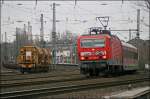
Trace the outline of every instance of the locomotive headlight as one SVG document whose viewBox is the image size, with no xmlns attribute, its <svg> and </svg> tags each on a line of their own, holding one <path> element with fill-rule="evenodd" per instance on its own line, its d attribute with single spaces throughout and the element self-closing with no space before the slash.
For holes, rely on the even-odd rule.
<svg viewBox="0 0 150 99">
<path fill-rule="evenodd" d="M 107 59 L 106 58 L 105 54 L 104 56 L 102 56 L 103 59 Z"/>
<path fill-rule="evenodd" d="M 80 57 L 81 60 L 85 60 L 85 57 L 81 56 L 83 57 Z"/>
<path fill-rule="evenodd" d="M 106 51 L 103 51 L 102 58 L 104 59 L 108 58 L 106 56 Z"/>
<path fill-rule="evenodd" d="M 106 51 L 100 51 L 101 56 L 102 55 L 106 55 Z"/>
</svg>

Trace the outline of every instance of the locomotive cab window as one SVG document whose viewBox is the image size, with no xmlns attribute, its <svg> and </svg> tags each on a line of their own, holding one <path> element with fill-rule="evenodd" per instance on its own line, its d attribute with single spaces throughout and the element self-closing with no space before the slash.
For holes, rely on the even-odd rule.
<svg viewBox="0 0 150 99">
<path fill-rule="evenodd" d="M 105 40 L 103 39 L 82 39 L 81 42 L 81 47 L 105 47 Z"/>
</svg>

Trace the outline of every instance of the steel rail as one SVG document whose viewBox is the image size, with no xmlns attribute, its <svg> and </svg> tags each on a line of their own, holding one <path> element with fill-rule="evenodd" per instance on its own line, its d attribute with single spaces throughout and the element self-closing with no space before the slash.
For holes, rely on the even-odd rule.
<svg viewBox="0 0 150 99">
<path fill-rule="evenodd" d="M 20 80 L 25 78 L 29 78 L 40 77 L 44 75 L 51 75 L 52 73 L 52 76 L 56 76 L 53 74 L 57 74 L 58 76 L 58 71 L 59 73 L 60 71 L 59 76 L 61 72 L 61 75 L 65 74 L 67 71 L 67 74 L 72 73 L 72 71 L 75 72 L 75 71 L 79 71 L 79 68 L 71 68 L 71 69 L 66 67 L 65 65 L 62 69 L 57 69 L 53 71 L 47 72 L 34 73 L 28 74 L 22 74 L 16 73 L 18 74 L 13 74 L 13 73 L 8 75 L 2 74 L 1 75 L 1 80 L 4 81 L 15 80 L 19 79 L 17 80 L 21 79 Z M 15 79 L 14 77 L 15 75 Z"/>
<path fill-rule="evenodd" d="M 58 75 L 58 77 L 62 76 L 75 75 L 80 75 L 76 73 L 71 73 L 73 72 L 69 73 L 68 71 L 68 74 L 64 73 L 63 72 L 60 76 L 60 74 L 52 75 L 54 74 L 50 74 L 46 73 L 48 74 L 36 75 L 31 75 L 19 76 L 15 78 L 10 77 L 12 78 L 11 79 L 7 78 L 2 78 L 1 76 L 1 82 L 4 81 L 13 81 L 17 80 L 15 81 L 19 80 L 17 81 L 22 80 L 35 79 L 44 78 L 53 77 L 57 77 Z"/>
<path fill-rule="evenodd" d="M 38 80 L 39 78 L 35 78 L 38 79 L 35 81 L 30 81 L 29 79 L 26 81 L 21 82 L 7 83 L 1 83 L 0 86 L 2 88 L 6 88 L 10 87 L 8 88 L 12 87 L 23 86 L 32 85 L 36 85 L 49 83 L 50 85 L 50 83 L 63 82 L 72 81 L 83 80 L 87 79 L 85 77 L 81 77 L 80 75 L 81 74 L 73 74 L 75 75 L 79 75 L 80 76 L 80 77 L 76 76 L 78 77 L 74 76 L 76 77 L 69 77 L 71 76 L 70 74 L 68 78 L 66 75 L 60 76 L 58 77 L 62 77 L 64 78 L 62 79 L 52 79 L 58 76 L 51 77 L 50 75 L 51 78 L 47 80 Z M 62 76 L 66 76 L 66 78 L 65 78 Z M 44 77 L 47 78 L 49 77 Z"/>
<path fill-rule="evenodd" d="M 81 74 L 64 74 L 66 75 L 56 76 L 58 75 L 52 76 L 53 75 L 48 75 L 44 77 L 44 76 L 36 78 L 35 77 L 33 78 L 24 79 L 22 80 L 24 81 L 18 80 L 15 81 L 14 79 L 14 82 L 8 83 L 1 82 L 0 85 L 1 88 L 15 87 L 20 86 L 35 85 L 44 84 L 48 83 L 51 84 L 49 83 L 63 82 L 72 81 L 85 80 L 86 78 L 85 77 L 80 75 Z M 92 77 L 94 78 L 89 78 L 92 79 L 96 79 L 99 77 Z M 59 79 L 56 79 L 54 78 L 59 77 Z M 144 77 L 143 75 L 139 75 L 139 76 L 143 76 Z M 32 80 L 30 81 L 29 79 L 30 79 Z M 145 73 L 144 75 L 146 76 Z M 62 77 L 64 78 L 61 78 Z M 40 79 L 41 78 L 43 79 Z"/>
<path fill-rule="evenodd" d="M 77 85 L 63 86 L 47 88 L 36 89 L 28 90 L 17 91 L 11 92 L 6 92 L 0 93 L 1 99 L 7 99 L 5 98 L 9 99 L 8 98 L 14 99 L 18 98 L 16 99 L 20 98 L 18 99 L 25 99 L 33 97 L 35 98 L 36 97 L 46 95 L 55 95 L 65 93 L 78 91 L 92 89 L 103 88 L 115 86 L 125 85 L 130 84 L 137 83 L 141 82 L 148 81 L 150 80 L 149 76 L 148 78 L 134 79 L 126 80 L 122 80 L 109 82 L 105 82 L 101 83 L 103 82 L 100 83 L 100 82 L 89 84 L 81 84 Z"/>
<path fill-rule="evenodd" d="M 30 74 L 30 75 L 34 75 L 47 73 L 51 73 L 51 69 L 49 72 L 41 72 L 37 73 L 39 72 L 35 73 L 31 73 L 23 74 L 19 72 L 15 72 L 1 73 L 0 75 L 3 76 L 9 76 L 7 77 L 11 76 L 9 77 L 14 76 L 26 76 Z M 60 70 L 67 71 L 73 71 L 68 69 L 65 70 L 66 65 L 65 67 L 64 65 L 64 69 L 59 69 L 54 71 L 62 71 Z M 79 70 L 79 68 L 74 68 L 74 70 Z"/>
<path fill-rule="evenodd" d="M 19 65 L 15 64 L 4 64 L 4 67 L 8 69 L 19 69 Z M 69 66 L 74 67 L 78 67 L 80 65 L 76 64 L 55 64 L 57 66 L 64 66 L 68 67 L 66 66 L 71 67 Z M 54 64 L 50 64 L 49 67 L 50 65 L 50 69 Z"/>
</svg>

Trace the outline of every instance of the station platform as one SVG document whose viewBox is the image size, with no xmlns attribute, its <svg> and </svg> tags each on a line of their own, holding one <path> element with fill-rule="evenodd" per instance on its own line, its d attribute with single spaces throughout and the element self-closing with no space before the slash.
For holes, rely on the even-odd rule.
<svg viewBox="0 0 150 99">
<path fill-rule="evenodd" d="M 144 87 L 131 89 L 120 93 L 109 95 L 111 96 L 104 96 L 103 99 L 150 99 L 150 87 L 148 86 Z"/>
</svg>

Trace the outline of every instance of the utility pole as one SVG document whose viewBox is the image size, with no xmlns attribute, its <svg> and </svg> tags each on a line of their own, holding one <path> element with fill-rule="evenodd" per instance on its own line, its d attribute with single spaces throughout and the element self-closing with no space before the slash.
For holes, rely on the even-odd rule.
<svg viewBox="0 0 150 99">
<path fill-rule="evenodd" d="M 27 31 L 27 35 L 28 39 L 27 37 L 28 43 L 29 45 L 31 42 L 31 35 L 30 26 L 30 22 L 28 20 L 28 26 Z"/>
<path fill-rule="evenodd" d="M 44 38 L 44 32 L 43 19 L 43 14 L 41 14 L 40 22 L 41 22 L 40 35 L 41 46 L 43 46 Z"/>
<path fill-rule="evenodd" d="M 137 35 L 136 33 L 137 39 L 139 39 L 140 33 L 140 9 L 137 9 Z"/>
<path fill-rule="evenodd" d="M 0 27 L 0 58 L 1 56 L 0 61 L 0 68 L 1 70 L 2 62 L 2 40 L 1 35 L 2 37 L 1 32 L 1 25 Z M 0 6 L 2 12 L 2 2 L 0 0 Z"/>
<path fill-rule="evenodd" d="M 28 31 L 28 35 L 29 35 L 30 29 L 30 22 L 28 20 L 28 29 L 27 27 Z"/>
<path fill-rule="evenodd" d="M 16 59 L 17 57 L 19 49 L 18 51 L 19 48 L 18 47 L 19 42 L 18 44 L 18 28 L 16 26 L 16 40 L 14 48 L 15 50 L 15 64 L 17 61 Z"/>
<path fill-rule="evenodd" d="M 129 29 L 129 42 L 131 39 L 131 29 Z"/>
<path fill-rule="evenodd" d="M 2 53 L 4 48 L 3 47 L 3 33 L 2 35 L 0 31 L 0 58 L 1 56 L 0 61 L 0 70 L 2 65 L 2 64 L 4 60 L 4 54 Z M 0 29 L 1 29 L 1 28 L 0 27 Z"/>
<path fill-rule="evenodd" d="M 140 9 L 137 9 L 137 32 L 136 37 L 137 39 L 136 44 L 137 42 L 136 46 L 137 44 L 136 48 L 137 46 L 138 59 L 138 65 L 140 69 L 141 67 L 140 68 L 141 63 L 139 61 L 141 56 L 140 53 L 140 51 L 139 46 L 140 46 L 139 42 L 140 28 Z"/>
<path fill-rule="evenodd" d="M 5 51 L 4 58 L 5 56 L 4 60 L 5 58 L 5 62 L 6 64 L 8 59 L 7 52 L 8 54 L 7 49 L 7 33 L 5 31 Z"/>
<path fill-rule="evenodd" d="M 28 43 L 31 44 L 32 44 L 32 25 L 31 27 L 29 20 L 28 23 Z"/>
<path fill-rule="evenodd" d="M 149 4 L 149 41 L 150 39 L 150 2 Z M 150 47 L 150 41 L 149 43 L 149 49 Z M 150 57 L 150 56 L 149 55 L 149 57 Z"/>
<path fill-rule="evenodd" d="M 24 28 L 23 29 L 25 37 L 25 41 L 22 42 L 24 42 L 22 46 L 26 45 L 27 41 L 27 37 L 26 30 L 26 24 L 24 24 Z"/>
<path fill-rule="evenodd" d="M 150 2 L 149 4 L 149 61 L 150 59 Z M 149 62 L 149 67 L 150 65 L 150 60 Z"/>
<path fill-rule="evenodd" d="M 55 6 L 57 4 L 53 3 L 53 18 L 52 31 L 52 45 L 54 49 L 53 50 L 53 63 L 56 64 L 56 18 L 55 11 L 56 13 L 55 9 L 56 11 Z"/>
<path fill-rule="evenodd" d="M 31 24 L 29 28 L 30 30 L 30 41 L 32 45 L 32 37 L 33 39 L 32 34 L 32 28 Z"/>
</svg>

